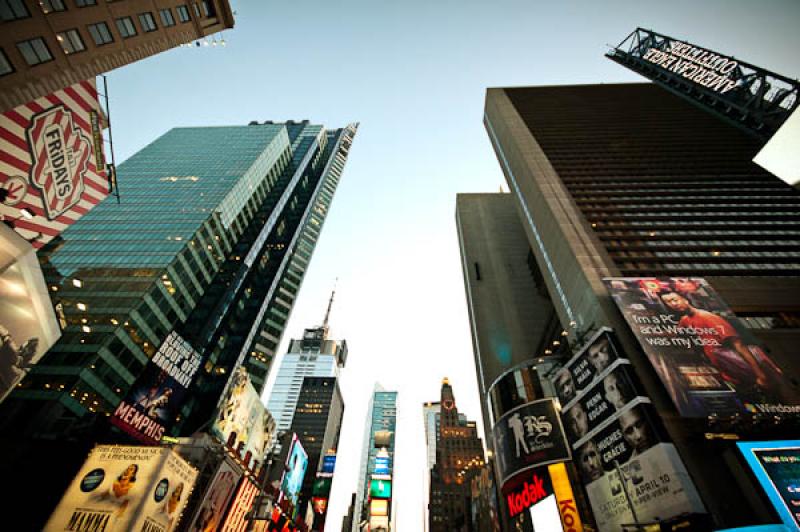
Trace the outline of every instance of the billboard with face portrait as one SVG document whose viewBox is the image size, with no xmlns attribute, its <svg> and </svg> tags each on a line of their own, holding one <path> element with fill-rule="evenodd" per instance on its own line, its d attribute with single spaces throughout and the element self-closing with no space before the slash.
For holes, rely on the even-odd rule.
<svg viewBox="0 0 800 532">
<path fill-rule="evenodd" d="M 106 173 L 102 136 L 102 114 L 94 80 L 87 80 L 62 89 L 0 114 L 0 188 L 4 191 L 0 205 L 0 214 L 6 219 L 15 221 L 16 229 L 37 248 L 48 242 L 89 211 L 109 194 L 109 185 Z"/>
<path fill-rule="evenodd" d="M 204 532 L 218 529 L 230 501 L 241 476 L 240 470 L 231 463 L 228 458 L 223 458 L 209 486 L 192 523 L 188 530 Z"/>
<path fill-rule="evenodd" d="M 170 449 L 161 447 L 148 447 L 103 445 L 95 447 L 71 484 L 45 526 L 45 531 L 82 530 L 146 530 L 156 532 L 170 532 L 176 528 L 196 480 L 197 471 Z"/>
<path fill-rule="evenodd" d="M 120 428 L 135 438 L 147 444 L 158 444 L 165 433 L 174 423 L 188 390 L 201 363 L 201 355 L 185 340 L 173 330 L 164 341 L 111 417 L 111 423 Z"/>
<path fill-rule="evenodd" d="M 604 283 L 666 388 L 681 415 L 688 417 L 735 416 L 745 412 L 796 415 L 800 412 L 800 399 L 784 372 L 768 355 L 762 343 L 754 337 L 707 282 L 701 278 L 605 278 Z"/>
</svg>

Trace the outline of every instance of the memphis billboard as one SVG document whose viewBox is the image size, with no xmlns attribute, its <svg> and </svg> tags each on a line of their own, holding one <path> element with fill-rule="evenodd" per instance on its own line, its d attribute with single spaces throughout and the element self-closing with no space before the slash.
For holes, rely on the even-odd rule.
<svg viewBox="0 0 800 532">
<path fill-rule="evenodd" d="M 88 79 L 0 114 L 0 187 L 4 191 L 0 205 L 0 213 L 6 219 L 13 219 L 16 228 L 26 238 L 33 239 L 34 247 L 39 248 L 56 236 L 95 206 L 109 194 L 109 183 L 106 173 L 103 151 L 101 118 L 103 114 L 99 104 L 95 82 Z"/>
<path fill-rule="evenodd" d="M 197 471 L 169 448 L 157 447 L 101 445 L 94 448 L 79 472 L 70 485 L 45 526 L 45 531 L 84 530 L 140 530 L 168 532 L 176 528 L 189 498 L 197 476 Z"/>
<path fill-rule="evenodd" d="M 262 403 L 258 393 L 251 382 L 247 370 L 240 366 L 233 374 L 227 389 L 221 399 L 216 417 L 211 429 L 212 434 L 219 438 L 223 443 L 227 443 L 231 434 L 235 434 L 234 449 L 242 443 L 244 454 L 250 452 L 252 457 L 259 462 L 263 462 L 273 435 L 275 424 L 274 420 Z"/>
<path fill-rule="evenodd" d="M 797 415 L 800 411 L 800 405 L 786 374 L 772 359 L 761 342 L 755 338 L 708 283 L 703 278 L 605 278 L 604 282 L 612 297 L 667 390 L 681 415 L 687 417 L 705 417 L 709 416 L 732 417 L 745 412 L 756 413 Z"/>
<path fill-rule="evenodd" d="M 172 331 L 149 362 L 126 396 L 116 409 L 110 422 L 145 444 L 158 444 L 164 435 L 173 425 L 201 362 L 201 356 L 193 347 L 176 332 Z"/>
</svg>

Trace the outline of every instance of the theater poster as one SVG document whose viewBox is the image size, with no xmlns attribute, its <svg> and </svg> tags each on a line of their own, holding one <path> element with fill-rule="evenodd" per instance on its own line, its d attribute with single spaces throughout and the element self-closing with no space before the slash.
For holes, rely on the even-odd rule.
<svg viewBox="0 0 800 532">
<path fill-rule="evenodd" d="M 239 470 L 230 462 L 228 458 L 224 458 L 218 468 L 212 481 L 209 486 L 196 514 L 193 522 L 189 530 L 203 532 L 217 530 L 223 521 L 223 517 L 241 477 Z"/>
<path fill-rule="evenodd" d="M 193 347 L 173 330 L 164 341 L 114 412 L 110 422 L 145 444 L 157 444 L 173 424 L 183 403 L 186 394 L 200 366 L 201 356 Z"/>
<path fill-rule="evenodd" d="M 106 174 L 102 136 L 102 113 L 94 80 L 87 80 L 72 85 L 0 114 L 0 187 L 5 191 L 0 202 L 0 213 L 6 219 L 13 220 L 17 230 L 37 248 L 48 242 L 89 211 L 109 194 L 109 182 Z M 23 215 L 23 210 L 33 217 Z"/>
<path fill-rule="evenodd" d="M 84 530 L 124 531 L 131 530 L 145 530 L 149 532 L 170 532 L 176 528 L 196 480 L 197 471 L 169 448 L 159 447 L 103 445 L 95 447 L 71 484 L 45 526 L 45 531 Z"/>
<path fill-rule="evenodd" d="M 744 412 L 777 415 L 797 415 L 800 411 L 799 397 L 792 389 L 785 372 L 773 361 L 760 341 L 754 337 L 707 282 L 701 278 L 605 278 L 604 283 L 666 388 L 681 415 L 688 417 L 733 416 Z"/>
</svg>

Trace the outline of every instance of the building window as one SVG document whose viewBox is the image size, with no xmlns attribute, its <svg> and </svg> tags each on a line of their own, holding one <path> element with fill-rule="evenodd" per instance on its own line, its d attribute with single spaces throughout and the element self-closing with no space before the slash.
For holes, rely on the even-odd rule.
<svg viewBox="0 0 800 532">
<path fill-rule="evenodd" d="M 42 10 L 46 14 L 57 12 L 66 11 L 66 8 L 62 0 L 39 0 L 39 4 Z"/>
<path fill-rule="evenodd" d="M 0 77 L 14 72 L 13 67 L 2 49 L 0 49 Z"/>
<path fill-rule="evenodd" d="M 101 46 L 113 42 L 114 39 L 108 26 L 105 22 L 101 22 L 87 26 L 89 31 L 89 32 L 97 46 Z"/>
<path fill-rule="evenodd" d="M 203 13 L 205 17 L 211 17 L 216 15 L 214 7 L 212 3 L 208 0 L 202 0 L 201 4 Z"/>
<path fill-rule="evenodd" d="M 31 17 L 25 6 L 24 0 L 0 0 L 0 18 L 4 21 L 9 21 Z"/>
<path fill-rule="evenodd" d="M 81 37 L 76 29 L 71 29 L 57 34 L 56 36 L 65 54 L 69 54 L 83 51 L 86 49 Z"/>
<path fill-rule="evenodd" d="M 137 32 L 133 22 L 130 17 L 124 17 L 116 20 L 116 23 L 118 30 L 123 38 L 129 38 L 137 35 Z"/>
<path fill-rule="evenodd" d="M 201 16 L 200 8 L 198 3 L 195 2 L 193 5 L 196 18 L 200 18 Z"/>
<path fill-rule="evenodd" d="M 182 5 L 177 7 L 178 18 L 181 23 L 185 23 L 190 21 L 191 17 L 187 6 L 186 5 Z"/>
<path fill-rule="evenodd" d="M 145 32 L 151 32 L 157 30 L 157 26 L 153 16 L 151 12 L 146 12 L 139 15 L 140 25 Z"/>
<path fill-rule="evenodd" d="M 17 46 L 27 63 L 32 66 L 47 62 L 53 60 L 53 57 L 48 48 L 45 42 L 42 38 L 36 38 L 18 43 Z"/>
<path fill-rule="evenodd" d="M 159 11 L 160 16 L 162 23 L 164 27 L 170 27 L 175 25 L 175 21 L 172 14 L 171 10 L 168 8 Z"/>
<path fill-rule="evenodd" d="M 83 7 L 92 6 L 96 5 L 96 0 L 75 0 L 75 3 L 77 7 Z"/>
</svg>

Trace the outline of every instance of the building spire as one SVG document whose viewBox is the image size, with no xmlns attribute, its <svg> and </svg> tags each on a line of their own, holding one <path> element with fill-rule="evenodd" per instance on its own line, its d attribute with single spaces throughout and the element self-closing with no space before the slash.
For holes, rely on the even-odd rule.
<svg viewBox="0 0 800 532">
<path fill-rule="evenodd" d="M 335 281 L 334 285 L 329 302 L 325 315 L 323 323 L 323 327 L 327 332 L 328 326 L 329 318 L 332 306 L 334 299 L 336 287 L 336 283 L 338 282 L 338 276 Z"/>
</svg>

